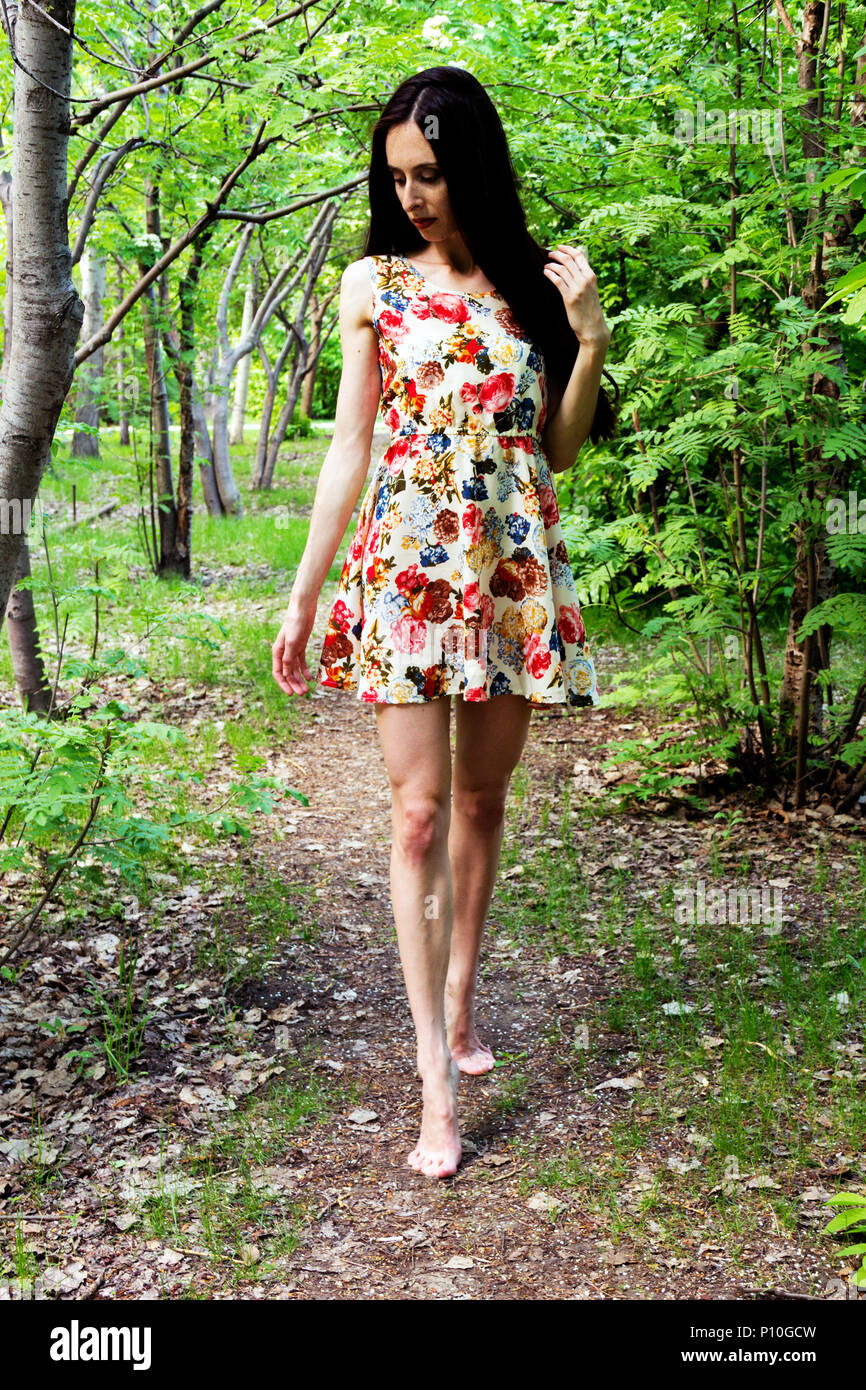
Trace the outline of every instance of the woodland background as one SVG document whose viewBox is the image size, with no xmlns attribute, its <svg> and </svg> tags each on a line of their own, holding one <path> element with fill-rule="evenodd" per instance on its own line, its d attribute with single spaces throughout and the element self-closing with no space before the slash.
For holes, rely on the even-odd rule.
<svg viewBox="0 0 866 1390">
<path fill-rule="evenodd" d="M 61 1295 L 103 1285 L 111 1244 L 94 1216 L 92 1273 L 72 1274 L 62 1236 L 20 1213 L 72 1180 L 88 1209 L 84 1135 L 124 1088 L 156 1123 L 231 1109 L 283 1072 L 279 1133 L 332 1113 L 310 1086 L 304 1048 L 269 1042 L 251 1071 L 254 1032 L 306 1018 L 296 971 L 320 974 L 323 925 L 350 948 L 365 940 L 344 916 L 382 844 L 387 807 L 362 806 L 344 780 L 369 729 L 329 692 L 289 702 L 270 677 L 270 652 L 299 558 L 341 372 L 337 312 L 340 272 L 363 252 L 370 128 L 401 78 L 438 62 L 467 66 L 487 87 L 505 124 L 531 229 L 540 242 L 586 245 L 613 335 L 608 365 L 620 389 L 620 432 L 556 478 L 565 534 L 606 698 L 581 735 L 550 722 L 559 770 L 533 763 L 516 796 L 502 872 L 536 882 L 539 926 L 521 946 L 520 909 L 500 890 L 501 941 L 533 961 L 570 984 L 576 1017 L 600 1020 L 597 1045 L 550 1036 L 551 1055 L 573 1081 L 628 1046 L 625 1093 L 644 1087 L 647 1056 L 710 1078 L 685 1127 L 711 1140 L 663 1167 L 666 1181 L 716 1160 L 721 1184 L 700 1248 L 730 1252 L 733 1227 L 716 1209 L 751 1163 L 780 1164 L 764 1215 L 803 1238 L 802 1191 L 832 1195 L 802 1175 L 862 1176 L 863 827 L 866 822 L 866 6 L 626 2 L 601 11 L 565 1 L 420 5 L 395 0 L 185 6 L 7 3 L 0 103 L 0 197 L 5 215 L 0 433 L 0 606 L 5 636 L 0 660 L 0 967 L 7 1115 L 8 1273 L 55 1267 Z M 189 1244 L 247 1287 L 265 1257 L 249 1184 L 240 1216 L 209 1150 L 204 1204 L 178 1213 L 196 1187 L 127 1194 L 113 1228 L 124 1236 L 147 1218 L 150 1240 L 127 1263 L 138 1270 Z M 747 946 L 732 922 L 690 961 L 672 921 L 673 890 L 730 870 L 738 884 L 790 892 L 783 929 Z M 533 1214 L 556 1226 L 569 1194 L 595 1192 L 582 1167 L 532 1167 Z M 216 1079 L 163 1081 L 168 1059 L 209 1049 L 205 1015 L 233 1080 L 225 1106 Z M 285 856 L 308 815 L 324 839 L 305 842 L 306 858 L 364 849 L 362 870 L 340 861 L 322 879 Z M 626 840 L 596 870 L 574 836 L 597 818 Z M 502 1123 L 519 1113 L 543 1068 L 507 1075 L 495 1103 Z M 815 1291 L 834 1259 L 807 1220 L 817 1264 L 791 1254 L 803 1289 Z M 275 1268 L 307 1237 L 309 1211 L 294 1203 Z M 821 1118 L 790 1154 L 778 1150 L 793 1110 Z M 565 855 L 570 880 L 528 858 L 527 836 Z M 615 943 L 625 952 L 601 984 L 584 965 Z M 730 1090 L 762 1120 L 743 1135 Z M 376 1136 L 376 1111 L 359 1110 L 354 1129 Z M 371 890 L 387 934 L 387 889 Z M 706 840 L 671 851 L 688 826 Z M 727 1049 L 721 1079 L 711 1066 L 722 1037 Z M 230 1160 L 249 1179 L 250 1147 Z M 297 1187 L 313 1159 L 288 1166 Z M 186 985 L 199 1009 L 178 1007 Z"/>
</svg>

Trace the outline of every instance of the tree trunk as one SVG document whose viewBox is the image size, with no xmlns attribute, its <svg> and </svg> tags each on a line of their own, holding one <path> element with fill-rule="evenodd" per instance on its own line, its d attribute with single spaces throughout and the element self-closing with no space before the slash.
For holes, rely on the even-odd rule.
<svg viewBox="0 0 866 1390">
<path fill-rule="evenodd" d="M 155 501 L 158 511 L 159 553 L 156 563 L 158 572 L 162 572 L 174 551 L 177 521 L 171 458 L 170 421 L 163 360 L 161 332 L 162 312 L 156 289 L 157 281 L 150 285 L 142 299 L 142 315 L 144 327 L 144 340 L 151 408 L 152 449 L 151 468 L 155 483 Z M 146 195 L 146 230 L 154 236 L 160 238 L 159 191 L 155 185 L 148 184 Z M 140 270 L 143 275 L 149 266 L 142 264 Z"/>
<path fill-rule="evenodd" d="M 310 368 L 304 378 L 300 398 L 300 409 L 307 417 L 311 417 L 321 332 L 327 301 L 322 301 L 316 293 L 311 296 L 309 345 L 310 351 Z"/>
<path fill-rule="evenodd" d="M 3 209 L 5 225 L 7 255 L 6 266 L 6 287 L 5 291 L 3 351 L 0 361 L 0 398 L 3 394 L 3 387 L 6 378 L 8 357 L 11 345 L 11 334 L 13 303 L 13 205 L 11 175 L 3 170 L 0 174 L 0 203 Z"/>
<path fill-rule="evenodd" d="M 17 588 L 21 580 L 31 578 L 29 545 L 25 536 L 20 552 L 14 580 L 14 586 L 6 608 L 7 635 L 16 685 L 23 706 L 26 711 L 47 714 L 51 700 L 51 688 L 47 678 L 39 644 L 39 637 L 31 587 Z"/>
<path fill-rule="evenodd" d="M 83 332 L 85 340 L 97 333 L 104 323 L 104 301 L 106 289 L 106 264 L 104 255 L 95 253 L 86 244 L 81 261 L 82 290 L 85 309 Z M 76 423 L 98 429 L 104 367 L 104 349 L 100 347 L 81 367 L 77 374 L 78 400 Z M 96 458 L 100 457 L 98 433 L 74 431 L 69 453 L 75 458 Z"/>
<path fill-rule="evenodd" d="M 251 354 L 246 354 L 238 364 L 231 421 L 229 431 L 229 441 L 231 445 L 243 444 L 251 363 Z M 243 311 L 241 336 L 245 338 L 250 331 L 256 308 L 259 268 L 259 258 L 252 261 L 250 269 L 250 279 L 246 288 Z"/>
<path fill-rule="evenodd" d="M 194 374 L 191 379 L 192 401 L 192 414 L 197 446 L 196 453 L 199 459 L 199 471 L 204 499 L 209 515 L 222 515 L 223 511 L 215 476 L 213 461 L 213 451 L 204 407 Z"/>
<path fill-rule="evenodd" d="M 826 499 L 847 493 L 854 461 L 830 454 L 817 445 L 804 449 L 805 477 L 804 514 L 798 524 L 795 581 L 791 600 L 779 706 L 780 751 L 794 766 L 795 806 L 801 807 L 806 799 L 808 735 L 820 735 L 823 724 L 823 694 L 816 679 L 819 673 L 830 668 L 831 626 L 825 625 L 799 643 L 795 635 L 805 615 L 835 592 L 834 569 L 827 551 Z M 825 38 L 823 2 L 812 0 L 805 6 L 801 36 L 798 43 L 799 87 L 809 94 L 800 109 L 803 120 L 802 149 L 807 160 L 820 161 L 825 157 L 823 91 L 817 79 Z M 807 307 L 817 312 L 825 304 L 829 248 L 841 244 L 839 225 L 815 236 L 811 262 L 802 297 Z M 831 424 L 834 418 L 833 404 L 841 394 L 837 383 L 820 368 L 815 371 L 806 395 L 816 418 Z M 847 370 L 841 340 L 832 319 L 813 335 L 822 337 L 832 350 L 835 368 L 845 377 Z M 825 214 L 826 192 L 813 193 L 807 212 L 804 239 Z M 815 163 L 806 167 L 806 183 L 815 184 Z M 814 525 L 805 508 L 816 509 L 821 520 Z M 858 81 L 863 81 L 864 69 L 858 68 Z"/>
<path fill-rule="evenodd" d="M 13 322 L 0 422 L 0 498 L 33 505 L 49 456 L 57 422 L 73 378 L 75 350 L 85 311 L 72 278 L 67 215 L 67 170 L 70 86 L 75 0 L 47 0 L 42 8 L 30 4 L 8 11 L 17 58 L 14 68 L 15 135 L 12 159 L 12 190 L 27 190 L 14 207 Z M 0 615 L 4 618 L 27 534 L 21 529 L 0 530 Z"/>
<path fill-rule="evenodd" d="M 118 419 L 119 425 L 119 443 L 121 447 L 129 447 L 130 441 L 129 421 L 130 411 L 134 411 L 138 401 L 138 382 L 135 370 L 134 357 L 130 349 L 130 362 L 126 362 L 124 356 L 125 338 L 124 323 L 122 320 L 114 333 L 115 359 L 117 378 Z M 116 279 L 118 303 L 123 303 L 123 266 L 120 258 L 116 258 Z"/>
</svg>

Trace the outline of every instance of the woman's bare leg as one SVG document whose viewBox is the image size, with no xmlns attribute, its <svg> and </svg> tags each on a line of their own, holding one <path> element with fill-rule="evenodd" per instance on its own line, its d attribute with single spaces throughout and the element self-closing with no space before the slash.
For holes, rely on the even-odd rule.
<svg viewBox="0 0 866 1390">
<path fill-rule="evenodd" d="M 474 1002 L 481 939 L 496 876 L 504 825 L 504 808 L 510 776 L 519 761 L 527 738 L 532 706 L 522 695 L 504 694 L 483 702 L 456 701 L 456 752 L 452 778 L 452 802 L 449 848 L 454 905 L 449 966 L 446 979 L 446 1026 L 450 1051 L 460 1070 L 474 1075 L 494 1068 L 493 1052 L 477 1037 Z"/>
<path fill-rule="evenodd" d="M 445 1029 L 444 990 L 449 957 L 453 902 L 448 853 L 451 765 L 450 738 L 450 697 L 439 697 L 425 704 L 376 705 L 377 729 L 392 790 L 392 842 L 390 876 L 394 916 L 403 971 L 417 1039 L 417 1062 L 423 1085 L 423 1116 L 419 1142 L 406 1161 L 415 1169 L 435 1178 L 454 1174 L 462 1154 L 457 1115 L 457 1069 L 449 1050 Z"/>
</svg>

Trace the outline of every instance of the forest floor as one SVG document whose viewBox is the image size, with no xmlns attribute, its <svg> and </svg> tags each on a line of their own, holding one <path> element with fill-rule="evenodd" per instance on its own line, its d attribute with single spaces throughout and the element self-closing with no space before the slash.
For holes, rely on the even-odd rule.
<svg viewBox="0 0 866 1390">
<path fill-rule="evenodd" d="M 865 1186 L 863 988 L 866 824 L 824 809 L 795 813 L 730 795 L 696 809 L 672 797 L 624 810 L 608 793 L 631 769 L 603 769 L 612 739 L 644 737 L 659 722 L 649 709 L 536 710 L 510 793 L 500 871 L 486 929 L 478 1002 L 479 1030 L 498 1058 L 493 1073 L 459 1080 L 463 1160 L 454 1177 L 432 1181 L 406 1166 L 421 1120 L 413 1034 L 389 903 L 390 797 L 371 708 L 351 695 L 314 686 L 291 714 L 291 736 L 269 733 L 266 771 L 306 793 L 256 817 L 250 839 L 187 840 L 141 899 L 120 889 L 88 904 L 74 928 L 47 930 L 0 994 L 0 1297 L 14 1296 L 15 1280 L 37 1280 L 43 1296 L 62 1299 L 836 1299 L 854 1296 L 839 1239 L 823 1233 L 833 1192 Z M 238 695 L 179 679 L 136 689 L 138 712 L 181 727 L 224 727 L 245 712 Z M 677 886 L 775 889 L 783 907 L 776 922 L 680 923 L 671 911 Z M 117 1078 L 99 1044 L 113 1011 L 116 1043 L 131 1035 L 120 1004 L 94 1012 L 94 981 L 109 999 L 125 940 L 136 941 L 135 987 L 149 1016 L 125 1080 Z M 324 590 L 310 653 L 318 654 L 333 585 Z M 226 785 L 220 758 L 207 771 L 213 791 Z M 626 658 L 607 646 L 602 665 L 609 672 Z"/>
</svg>

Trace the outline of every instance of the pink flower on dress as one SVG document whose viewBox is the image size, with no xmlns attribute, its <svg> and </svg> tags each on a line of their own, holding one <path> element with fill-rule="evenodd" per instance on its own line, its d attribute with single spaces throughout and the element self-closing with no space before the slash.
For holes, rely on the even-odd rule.
<svg viewBox="0 0 866 1390">
<path fill-rule="evenodd" d="M 381 525 L 377 524 L 373 530 L 368 535 L 364 550 L 372 556 L 376 553 L 381 529 Z"/>
<path fill-rule="evenodd" d="M 467 403 L 476 401 L 478 393 L 478 387 L 476 383 L 467 382 L 463 383 L 460 389 L 460 399 Z"/>
<path fill-rule="evenodd" d="M 337 599 L 333 606 L 330 621 L 331 626 L 341 633 L 346 633 L 350 628 L 352 621 L 352 617 L 349 609 L 342 599 Z"/>
<path fill-rule="evenodd" d="M 486 701 L 488 698 L 483 687 L 469 687 L 464 690 L 464 699 L 471 701 Z"/>
<path fill-rule="evenodd" d="M 427 627 L 426 622 L 413 618 L 410 614 L 405 614 L 396 622 L 391 624 L 390 631 L 396 650 L 404 653 L 419 652 L 425 647 Z"/>
<path fill-rule="evenodd" d="M 539 489 L 539 499 L 544 523 L 547 528 L 552 527 L 560 518 L 556 496 L 554 491 L 548 484 L 543 484 Z"/>
<path fill-rule="evenodd" d="M 494 612 L 494 600 L 489 594 L 485 593 L 481 595 L 478 611 L 480 619 L 479 625 L 481 629 L 487 629 L 492 628 Z"/>
<path fill-rule="evenodd" d="M 404 321 L 402 312 L 389 308 L 384 308 L 381 313 L 378 320 L 380 332 L 383 328 L 390 339 L 395 342 L 402 341 L 409 330 Z"/>
<path fill-rule="evenodd" d="M 463 527 L 467 534 L 467 540 L 469 544 L 477 544 L 481 540 L 483 528 L 483 515 L 480 508 L 475 503 L 471 503 L 463 510 L 462 523 Z"/>
<path fill-rule="evenodd" d="M 484 408 L 491 412 L 500 411 L 506 407 L 514 396 L 515 384 L 515 378 L 511 373 L 503 372 L 488 377 L 479 387 L 478 398 Z"/>
<path fill-rule="evenodd" d="M 534 679 L 540 678 L 549 667 L 551 661 L 550 650 L 538 633 L 531 633 L 524 642 L 524 653 L 527 670 Z"/>
<path fill-rule="evenodd" d="M 418 563 L 413 563 L 397 574 L 394 581 L 398 590 L 402 593 L 407 594 L 422 586 L 426 585 L 429 581 L 429 576 L 423 571 L 419 572 Z"/>
<path fill-rule="evenodd" d="M 463 606 L 466 613 L 472 613 L 478 608 L 480 600 L 480 595 L 478 581 L 474 580 L 468 583 L 464 588 L 463 601 Z"/>
<path fill-rule="evenodd" d="M 433 316 L 447 323 L 458 324 L 466 322 L 470 317 L 469 311 L 463 299 L 456 295 L 445 292 L 433 293 L 429 298 L 430 311 Z"/>
<path fill-rule="evenodd" d="M 561 606 L 557 620 L 558 629 L 564 641 L 568 643 L 576 643 L 583 644 L 585 640 L 585 629 L 578 605 L 574 603 L 568 606 Z"/>
<path fill-rule="evenodd" d="M 395 476 L 401 472 L 404 466 L 410 447 L 409 439 L 405 436 L 394 441 L 387 449 L 384 456 L 390 475 Z M 397 420 L 391 427 L 396 427 Z"/>
</svg>

